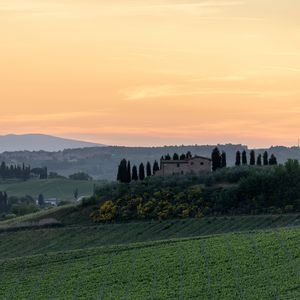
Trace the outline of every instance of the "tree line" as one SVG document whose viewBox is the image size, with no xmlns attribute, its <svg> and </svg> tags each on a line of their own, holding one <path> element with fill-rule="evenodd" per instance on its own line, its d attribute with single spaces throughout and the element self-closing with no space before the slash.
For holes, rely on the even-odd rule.
<svg viewBox="0 0 300 300">
<path fill-rule="evenodd" d="M 101 222 L 181 218 L 196 218 L 204 216 L 247 214 L 263 214 L 267 213 L 276 214 L 296 212 L 300 212 L 300 166 L 297 160 L 289 160 L 286 164 L 266 168 L 260 167 L 242 168 L 225 168 L 217 172 L 212 172 L 208 174 L 188 174 L 179 180 L 172 175 L 163 179 L 155 176 L 148 179 L 147 184 L 138 183 L 127 185 L 122 185 L 110 183 L 96 191 L 93 204 L 98 203 L 98 208 L 91 215 L 94 221 Z M 228 185 L 218 185 L 217 183 L 228 183 Z"/>
<path fill-rule="evenodd" d="M 4 180 L 7 179 L 16 179 L 23 180 L 25 181 L 29 179 L 33 176 L 37 176 L 41 179 L 47 179 L 48 177 L 48 171 L 47 167 L 35 168 L 31 168 L 30 166 L 26 166 L 23 162 L 22 167 L 21 165 L 7 164 L 3 161 L 0 166 L 0 178 Z"/>
<path fill-rule="evenodd" d="M 278 164 L 277 157 L 273 154 L 272 153 L 269 157 L 269 153 L 266 151 L 262 154 L 258 154 L 257 158 L 254 150 L 251 150 L 250 152 L 249 165 L 255 166 L 254 165 L 260 166 L 265 165 L 263 166 L 273 165 L 273 166 Z M 236 154 L 236 160 L 235 165 L 238 166 L 244 165 L 248 165 L 248 158 L 247 153 L 244 149 L 241 153 L 241 151 L 237 151 Z"/>
<path fill-rule="evenodd" d="M 138 181 L 138 180 L 142 181 L 147 177 L 149 177 L 153 175 L 160 169 L 157 161 L 155 161 L 152 167 L 150 162 L 147 162 L 146 167 L 142 162 L 138 167 L 134 164 L 131 168 L 131 163 L 125 159 L 122 159 L 118 167 L 117 180 L 122 183 L 129 183 L 132 181 Z"/>
<path fill-rule="evenodd" d="M 26 180 L 30 178 L 31 170 L 30 166 L 25 166 L 25 164 L 21 165 L 23 166 L 17 165 L 8 165 L 4 162 L 2 162 L 0 168 L 0 177 L 3 179 L 19 179 Z"/>
<path fill-rule="evenodd" d="M 278 162 L 276 156 L 272 153 L 269 157 L 269 153 L 266 151 L 262 154 L 258 154 L 256 158 L 256 152 L 253 150 L 250 151 L 250 157 L 248 157 L 246 150 L 241 151 L 237 151 L 236 153 L 236 157 L 235 166 L 247 165 L 254 166 L 266 166 L 270 165 L 271 166 L 278 165 Z M 225 151 L 220 152 L 220 151 L 217 146 L 212 152 L 211 158 L 212 160 L 212 170 L 215 171 L 218 169 L 224 168 L 227 166 L 227 162 L 226 153 Z M 249 163 L 248 161 L 249 158 Z"/>
</svg>

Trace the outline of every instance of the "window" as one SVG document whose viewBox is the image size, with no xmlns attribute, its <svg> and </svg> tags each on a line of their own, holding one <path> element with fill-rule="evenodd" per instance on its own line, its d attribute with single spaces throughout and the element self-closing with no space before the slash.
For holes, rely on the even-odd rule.
<svg viewBox="0 0 300 300">
<path fill-rule="evenodd" d="M 200 165 L 204 165 L 203 161 L 202 163 L 201 161 Z"/>
<path fill-rule="evenodd" d="M 177 167 L 180 167 L 180 165 L 181 164 L 177 163 Z"/>
</svg>

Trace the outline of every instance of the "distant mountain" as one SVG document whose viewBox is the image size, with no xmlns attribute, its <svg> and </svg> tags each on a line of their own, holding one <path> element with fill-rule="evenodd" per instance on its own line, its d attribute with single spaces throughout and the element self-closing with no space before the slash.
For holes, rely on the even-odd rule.
<svg viewBox="0 0 300 300">
<path fill-rule="evenodd" d="M 86 142 L 70 139 L 66 139 L 58 137 L 48 135 L 38 134 L 28 134 L 24 135 L 10 135 L 0 136 L 0 153 L 7 151 L 25 151 L 23 150 L 32 151 L 38 151 L 42 150 L 47 151 L 60 151 L 66 149 L 84 148 L 93 147 L 100 147 L 104 145 L 94 143 Z"/>
</svg>

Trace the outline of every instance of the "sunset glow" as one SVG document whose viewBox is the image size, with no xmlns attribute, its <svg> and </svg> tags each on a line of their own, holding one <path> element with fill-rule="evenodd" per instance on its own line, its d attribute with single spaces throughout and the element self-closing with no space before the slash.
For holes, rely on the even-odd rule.
<svg viewBox="0 0 300 300">
<path fill-rule="evenodd" d="M 146 145 L 232 143 L 243 143 L 255 147 L 275 145 L 295 145 L 300 134 L 300 0 L 150 0 L 59 0 L 0 0 L 0 134 L 43 133 L 115 145 Z"/>
</svg>

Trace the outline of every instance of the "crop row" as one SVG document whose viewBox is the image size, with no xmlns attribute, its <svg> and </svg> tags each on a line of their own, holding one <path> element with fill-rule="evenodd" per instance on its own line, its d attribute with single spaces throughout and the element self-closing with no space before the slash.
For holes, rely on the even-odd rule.
<svg viewBox="0 0 300 300">
<path fill-rule="evenodd" d="M 288 218 L 285 216 L 249 216 L 233 217 L 207 218 L 200 220 L 176 220 L 160 222 L 146 222 L 123 224 L 117 224 L 93 226 L 85 226 L 32 230 L 26 230 L 14 232 L 4 232 L 0 233 L 0 259 L 5 258 L 31 255 L 66 250 L 78 249 L 101 246 L 131 243 L 173 238 L 199 236 L 236 231 L 241 231 L 254 230 L 264 228 L 273 228 L 295 224 L 299 221 L 295 215 Z"/>
<path fill-rule="evenodd" d="M 61 253 L 0 261 L 0 274 L 1 280 L 0 299 L 300 299 L 299 277 L 300 255 L 299 251 L 300 241 L 299 229 L 286 229 L 264 232 L 237 234 L 227 234 L 208 238 L 185 240 L 169 243 L 155 243 L 108 249 L 102 248 Z"/>
</svg>

